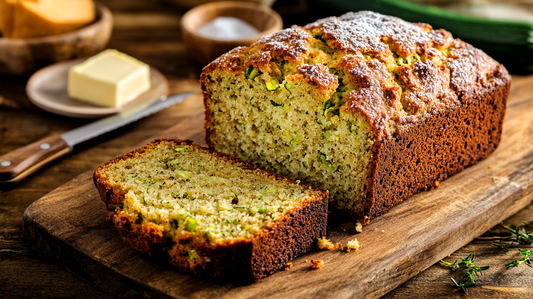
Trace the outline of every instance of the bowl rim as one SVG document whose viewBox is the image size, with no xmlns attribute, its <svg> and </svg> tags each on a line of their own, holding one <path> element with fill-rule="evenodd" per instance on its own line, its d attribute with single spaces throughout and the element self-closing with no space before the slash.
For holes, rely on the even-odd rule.
<svg viewBox="0 0 533 299">
<path fill-rule="evenodd" d="M 94 21 L 87 25 L 73 31 L 67 32 L 60 34 L 53 35 L 40 37 L 28 38 L 10 38 L 0 37 L 0 44 L 37 44 L 45 42 L 61 41 L 67 39 L 76 37 L 86 31 L 89 31 L 106 23 L 112 23 L 113 19 L 111 11 L 104 5 L 100 2 L 94 1 L 95 7 L 96 16 Z"/>
<path fill-rule="evenodd" d="M 181 26 L 183 30 L 192 35 L 197 39 L 208 41 L 214 41 L 218 43 L 225 43 L 230 44 L 246 42 L 252 40 L 254 41 L 263 36 L 269 34 L 271 34 L 283 28 L 283 22 L 281 17 L 277 12 L 270 8 L 253 2 L 237 1 L 217 1 L 200 5 L 193 8 L 186 12 L 181 19 Z M 259 32 L 257 35 L 239 39 L 224 39 L 212 38 L 197 34 L 195 30 L 189 26 L 188 20 L 196 14 L 201 14 L 205 9 L 226 8 L 232 8 L 235 7 L 253 9 L 264 12 L 273 17 L 275 22 L 271 27 Z"/>
</svg>

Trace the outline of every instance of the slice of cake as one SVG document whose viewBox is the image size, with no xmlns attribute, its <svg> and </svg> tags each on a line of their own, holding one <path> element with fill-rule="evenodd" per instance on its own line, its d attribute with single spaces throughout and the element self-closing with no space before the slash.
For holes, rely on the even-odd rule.
<svg viewBox="0 0 533 299">
<path fill-rule="evenodd" d="M 98 167 L 94 174 L 94 180 L 101 197 L 110 213 L 108 219 L 112 221 L 127 244 L 139 251 L 154 255 L 167 255 L 171 264 L 184 271 L 229 278 L 242 281 L 255 281 L 282 268 L 295 257 L 310 250 L 326 232 L 328 193 L 300 184 L 264 170 L 231 156 L 209 151 L 188 141 L 159 139 L 146 146 L 123 155 Z"/>
<path fill-rule="evenodd" d="M 236 48 L 206 66 L 201 76 L 205 108 L 207 145 L 212 149 L 236 156 L 263 168 L 330 192 L 330 208 L 354 214 L 363 225 L 413 194 L 432 187 L 442 180 L 489 155 L 499 144 L 511 79 L 506 69 L 483 52 L 460 40 L 454 40 L 449 32 L 441 29 L 433 30 L 428 24 L 413 24 L 394 17 L 364 11 L 320 20 L 303 27 L 294 26 L 262 38 L 249 47 Z"/>
</svg>

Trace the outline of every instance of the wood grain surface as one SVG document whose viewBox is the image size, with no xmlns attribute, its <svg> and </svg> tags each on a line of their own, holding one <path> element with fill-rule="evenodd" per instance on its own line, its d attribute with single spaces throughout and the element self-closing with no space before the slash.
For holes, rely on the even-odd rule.
<svg viewBox="0 0 533 299">
<path fill-rule="evenodd" d="M 358 235 L 355 230 L 355 222 L 339 222 L 331 216 L 327 234 L 331 241 L 345 244 L 356 236 L 362 247 L 358 252 L 315 251 L 295 259 L 291 270 L 278 272 L 252 285 L 242 286 L 176 272 L 149 258 L 132 251 L 124 244 L 112 225 L 105 221 L 107 212 L 93 184 L 91 171 L 86 172 L 31 205 L 24 214 L 25 239 L 32 249 L 79 271 L 86 276 L 100 278 L 91 280 L 113 294 L 120 295 L 129 287 L 136 289 L 140 297 L 165 295 L 175 298 L 321 298 L 329 297 L 364 298 L 380 297 L 439 260 L 445 257 L 529 204 L 533 199 L 533 147 L 522 140 L 533 140 L 533 132 L 529 130 L 533 120 L 525 121 L 533 112 L 533 100 L 523 101 L 515 97 L 510 101 L 502 143 L 497 151 L 485 160 L 442 182 L 441 187 L 414 196 L 373 221 Z M 199 114 L 163 132 L 160 136 L 168 138 L 189 138 L 203 145 L 203 114 Z M 78 269 L 79 264 L 98 264 L 100 268 L 114 270 L 105 277 L 98 275 L 104 270 Z M 325 266 L 319 270 L 312 270 L 307 260 L 324 260 Z M 120 283 L 110 287 L 101 281 L 102 277 L 107 281 L 127 281 L 127 288 Z"/>
<path fill-rule="evenodd" d="M 75 148 L 75 152 L 37 172 L 19 184 L 0 189 L 0 298 L 131 298 L 143 295 L 143 290 L 129 279 L 114 281 L 105 278 L 115 274 L 120 264 L 111 269 L 99 263 L 88 263 L 82 258 L 68 267 L 42 255 L 23 242 L 22 218 L 26 208 L 41 197 L 108 160 L 181 122 L 185 132 L 193 128 L 192 123 L 183 121 L 195 115 L 204 105 L 197 98 L 191 97 L 180 104 Z M 198 78 L 202 67 L 192 61 L 181 38 L 179 20 L 185 9 L 158 1 L 132 0 L 102 0 L 113 13 L 114 23 L 113 33 L 108 46 L 129 54 L 159 69 L 170 81 L 170 94 L 199 89 Z M 413 268 L 400 270 L 413 277 L 384 296 L 386 298 L 533 298 L 533 287 L 531 283 L 533 269 L 523 266 L 506 270 L 504 264 L 520 258 L 515 248 L 507 254 L 491 244 L 509 233 L 494 226 L 482 235 L 451 254 L 446 260 L 452 261 L 472 253 L 476 253 L 476 265 L 490 265 L 484 276 L 477 278 L 478 285 L 469 289 L 468 297 L 453 287 L 449 276 L 457 277 L 461 275 L 436 264 L 421 272 Z M 0 155 L 49 136 L 60 134 L 91 121 L 59 116 L 41 110 L 31 104 L 24 91 L 27 78 L 0 77 Z M 507 118 L 516 120 L 504 123 L 504 132 L 513 133 L 509 143 L 505 142 L 493 155 L 520 166 L 514 172 L 504 166 L 488 168 L 486 159 L 483 171 L 493 171 L 496 177 L 508 177 L 512 189 L 515 181 L 530 172 L 531 166 L 511 149 L 511 157 L 501 157 L 504 146 L 519 150 L 526 147 L 533 148 L 532 123 L 533 77 L 514 76 Z M 325 15 L 306 6 L 303 0 L 277 1 L 273 8 L 282 14 L 285 26 L 305 24 Z M 533 203 L 503 222 L 508 225 L 533 220 Z M 489 186 L 487 180 L 471 181 L 462 192 L 467 192 L 478 185 Z M 458 225 L 456 216 L 451 215 L 444 222 L 432 224 L 438 226 Z M 455 176 L 443 183 L 441 188 L 427 192 L 441 191 Z M 119 290 L 120 296 L 111 295 L 107 289 Z M 385 239 L 399 237 L 385 231 Z M 463 227 L 464 230 L 482 230 L 477 227 Z M 134 260 L 145 261 L 144 256 L 134 256 Z M 521 130 L 525 135 L 513 134 L 514 130 Z M 156 265 L 163 271 L 170 270 L 163 265 Z M 281 283 L 279 288 L 285 288 L 290 282 Z M 449 238 L 465 238 L 457 234 Z M 82 274 L 92 270 L 93 276 Z M 424 261 L 425 266 L 431 264 L 429 259 Z M 501 213 L 510 212 L 502 207 Z M 516 115 L 523 115 L 523 119 L 517 119 Z M 225 292 L 225 285 L 218 291 Z M 343 293 L 336 297 L 348 297 Z M 94 230 L 102 229 L 93 225 Z M 412 258 L 419 258 L 416 253 Z"/>
</svg>

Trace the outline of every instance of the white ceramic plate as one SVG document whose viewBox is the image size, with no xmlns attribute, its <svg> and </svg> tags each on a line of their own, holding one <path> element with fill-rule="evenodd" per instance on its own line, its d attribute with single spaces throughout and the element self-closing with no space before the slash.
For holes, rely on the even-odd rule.
<svg viewBox="0 0 533 299">
<path fill-rule="evenodd" d="M 156 101 L 163 97 L 168 96 L 168 81 L 159 71 L 152 67 L 150 69 L 151 87 L 150 89 L 122 107 L 103 107 L 83 102 L 70 98 L 67 91 L 68 75 L 69 68 L 82 62 L 87 58 L 73 60 L 57 63 L 44 68 L 38 71 L 31 76 L 26 86 L 26 92 L 31 102 L 42 109 L 52 113 L 70 117 L 81 118 L 98 118 L 116 113 L 128 108 L 142 104 Z"/>
</svg>

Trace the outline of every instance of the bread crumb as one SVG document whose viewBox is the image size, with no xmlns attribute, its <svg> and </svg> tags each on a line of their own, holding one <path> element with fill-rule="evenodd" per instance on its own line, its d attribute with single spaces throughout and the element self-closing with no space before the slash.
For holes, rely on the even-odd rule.
<svg viewBox="0 0 533 299">
<path fill-rule="evenodd" d="M 385 233 L 385 231 L 383 230 L 380 232 Z"/>
<path fill-rule="evenodd" d="M 327 239 L 325 237 L 321 237 L 323 238 L 319 239 L 317 245 L 318 249 L 323 250 L 331 250 L 335 249 L 335 245 Z"/>
<path fill-rule="evenodd" d="M 293 263 L 292 262 L 288 262 L 290 263 L 285 264 L 285 269 L 286 271 L 290 269 L 292 267 Z"/>
<path fill-rule="evenodd" d="M 488 168 L 491 169 L 494 167 L 491 165 L 489 165 Z"/>
<path fill-rule="evenodd" d="M 439 181 L 435 181 L 435 187 L 438 188 L 440 187 L 440 185 Z"/>
<path fill-rule="evenodd" d="M 309 262 L 307 261 L 309 260 L 304 260 L 305 263 Z"/>
<path fill-rule="evenodd" d="M 355 228 L 355 230 L 359 233 L 361 233 L 363 231 L 363 227 L 361 223 L 359 222 L 357 222 Z"/>
<path fill-rule="evenodd" d="M 360 246 L 357 239 L 355 237 L 355 239 L 348 242 L 347 247 L 347 252 L 350 252 L 352 249 L 356 251 L 359 250 Z"/>
<path fill-rule="evenodd" d="M 377 227 L 375 227 L 374 230 L 377 230 Z"/>
<path fill-rule="evenodd" d="M 321 269 L 323 267 L 324 261 L 322 260 L 311 260 L 311 268 L 314 269 Z"/>
<path fill-rule="evenodd" d="M 335 244 L 335 249 L 339 249 L 342 250 L 343 248 L 343 247 L 342 243 L 338 242 Z"/>
</svg>

